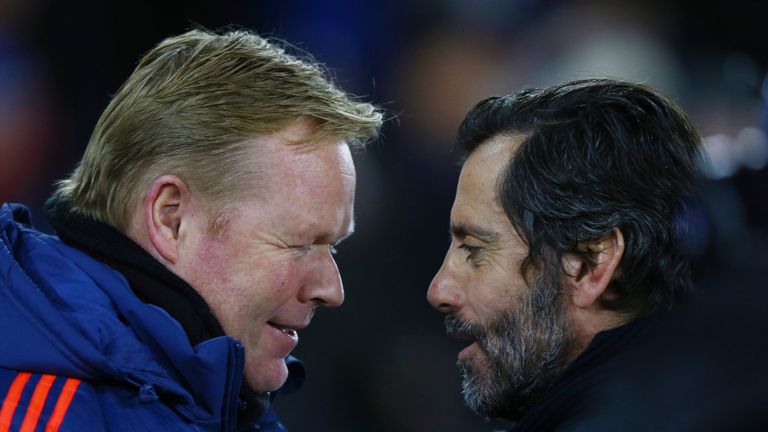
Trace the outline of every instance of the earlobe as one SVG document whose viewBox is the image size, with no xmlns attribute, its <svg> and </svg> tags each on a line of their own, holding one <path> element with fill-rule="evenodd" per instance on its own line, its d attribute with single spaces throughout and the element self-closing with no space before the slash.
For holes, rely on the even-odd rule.
<svg viewBox="0 0 768 432">
<path fill-rule="evenodd" d="M 571 253 L 564 255 L 562 263 L 565 272 L 564 276 L 566 284 L 570 289 L 570 294 L 573 304 L 580 308 L 588 308 L 597 303 L 599 299 L 606 291 L 615 275 L 624 250 L 624 239 L 620 230 L 616 227 L 611 233 L 604 237 L 594 241 L 582 243 L 577 246 L 578 251 L 587 252 L 592 256 L 594 265 L 591 266 L 576 254 Z"/>
<path fill-rule="evenodd" d="M 183 217 L 189 202 L 189 189 L 187 184 L 177 176 L 168 175 L 157 178 L 151 185 L 144 201 L 144 213 L 150 242 L 159 256 L 173 264 L 178 259 L 179 232 Z"/>
</svg>

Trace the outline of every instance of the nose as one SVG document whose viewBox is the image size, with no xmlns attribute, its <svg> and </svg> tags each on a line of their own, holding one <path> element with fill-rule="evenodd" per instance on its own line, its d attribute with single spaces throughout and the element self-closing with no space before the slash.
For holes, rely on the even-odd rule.
<svg viewBox="0 0 768 432">
<path fill-rule="evenodd" d="M 311 302 L 319 305 L 331 307 L 339 307 L 343 302 L 345 298 L 342 280 L 336 263 L 330 251 L 325 251 L 316 255 L 314 264 L 307 269 L 309 277 L 305 286 L 301 293 L 300 300 L 304 302 Z"/>
<path fill-rule="evenodd" d="M 445 260 L 430 284 L 427 294 L 427 299 L 432 306 L 443 313 L 449 313 L 457 311 L 461 309 L 463 302 L 463 294 L 459 288 L 449 264 L 449 256 L 446 256 Z"/>
</svg>

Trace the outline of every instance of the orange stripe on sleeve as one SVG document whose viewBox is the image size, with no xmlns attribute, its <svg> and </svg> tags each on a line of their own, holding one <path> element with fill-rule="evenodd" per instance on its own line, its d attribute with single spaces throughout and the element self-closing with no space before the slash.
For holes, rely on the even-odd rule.
<svg viewBox="0 0 768 432">
<path fill-rule="evenodd" d="M 3 401 L 2 407 L 0 410 L 0 432 L 8 432 L 17 406 L 22 393 L 32 373 L 24 372 L 20 372 L 16 377 L 12 383 Z"/>
<path fill-rule="evenodd" d="M 36 386 L 32 397 L 27 408 L 25 416 L 19 432 L 34 432 L 45 404 L 49 392 L 53 383 L 56 378 L 57 377 L 53 375 L 46 374 L 41 377 Z"/>
<path fill-rule="evenodd" d="M 46 432 L 56 432 L 58 431 L 69 408 L 71 402 L 81 381 L 77 379 L 71 378 L 66 381 L 60 394 L 51 417 L 46 426 Z"/>
</svg>

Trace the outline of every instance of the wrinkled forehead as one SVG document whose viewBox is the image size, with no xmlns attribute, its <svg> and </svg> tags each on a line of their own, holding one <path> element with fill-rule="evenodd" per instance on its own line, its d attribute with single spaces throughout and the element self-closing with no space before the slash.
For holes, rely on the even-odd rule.
<svg viewBox="0 0 768 432">
<path fill-rule="evenodd" d="M 280 144 L 265 161 L 265 171 L 268 195 L 254 203 L 264 219 L 270 221 L 273 230 L 285 233 L 289 228 L 291 235 L 309 238 L 336 239 L 351 232 L 354 218 L 354 202 L 356 179 L 354 166 L 349 148 L 343 141 L 336 140 L 318 144 L 310 149 L 300 149 L 289 144 Z"/>
<path fill-rule="evenodd" d="M 274 175 L 282 187 L 291 187 L 299 189 L 312 188 L 317 194 L 318 190 L 329 190 L 339 187 L 339 183 L 355 181 L 356 173 L 349 146 L 341 140 L 320 143 L 309 149 L 300 149 L 292 145 L 285 145 L 275 153 L 271 166 Z M 322 195 L 317 197 L 322 199 Z"/>
<path fill-rule="evenodd" d="M 288 130 L 254 140 L 253 153 L 259 168 L 262 185 L 268 197 L 283 196 L 294 194 L 315 193 L 322 193 L 324 189 L 338 188 L 340 182 L 354 182 L 356 173 L 349 146 L 345 140 L 334 137 L 327 137 L 315 142 L 295 142 L 306 137 L 309 132 L 301 134 L 287 134 L 293 130 Z"/>
</svg>

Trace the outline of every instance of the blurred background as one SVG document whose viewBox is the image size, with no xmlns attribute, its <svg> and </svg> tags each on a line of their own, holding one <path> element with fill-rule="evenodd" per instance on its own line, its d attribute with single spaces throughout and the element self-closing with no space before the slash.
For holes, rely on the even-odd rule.
<svg viewBox="0 0 768 432">
<path fill-rule="evenodd" d="M 484 431 L 504 426 L 477 418 L 463 406 L 454 361 L 461 344 L 443 336 L 442 316 L 428 306 L 425 293 L 448 245 L 448 217 L 459 169 L 450 148 L 459 122 L 474 103 L 488 96 L 585 76 L 615 77 L 650 83 L 679 102 L 698 126 L 710 157 L 702 201 L 690 204 L 686 216 L 695 229 L 689 245 L 699 281 L 722 277 L 722 269 L 735 265 L 765 271 L 768 239 L 767 141 L 768 51 L 765 28 L 768 16 L 768 2 L 737 0 L 600 1 L 512 0 L 354 1 L 108 1 L 0 0 L 0 201 L 23 202 L 32 208 L 37 226 L 50 232 L 40 210 L 55 181 L 65 176 L 80 158 L 96 120 L 142 54 L 163 38 L 198 24 L 212 29 L 234 24 L 289 41 L 326 64 L 343 88 L 385 108 L 390 118 L 380 139 L 358 158 L 357 234 L 341 246 L 338 261 L 345 283 L 347 302 L 340 310 L 323 310 L 305 332 L 296 354 L 305 361 L 309 375 L 303 391 L 279 400 L 276 407 L 285 424 L 293 431 Z"/>
</svg>

